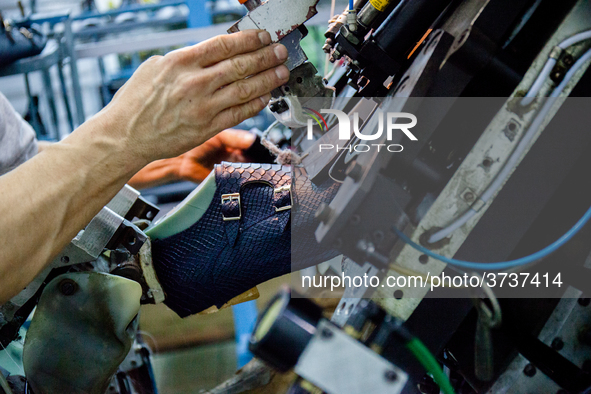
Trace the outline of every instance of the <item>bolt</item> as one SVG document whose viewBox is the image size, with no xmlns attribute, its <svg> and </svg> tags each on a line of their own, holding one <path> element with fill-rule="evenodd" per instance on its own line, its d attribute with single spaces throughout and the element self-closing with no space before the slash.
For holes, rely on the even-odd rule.
<svg viewBox="0 0 591 394">
<path fill-rule="evenodd" d="M 394 298 L 398 300 L 402 299 L 404 294 L 402 290 L 395 290 L 393 296 L 394 294 Z"/>
<path fill-rule="evenodd" d="M 564 346 L 564 342 L 563 341 L 560 337 L 555 337 L 557 338 L 554 338 L 551 344 L 551 348 L 557 351 L 558 351 L 562 350 Z"/>
<path fill-rule="evenodd" d="M 492 160 L 489 158 L 487 158 L 483 160 L 482 164 L 483 166 L 488 168 L 489 167 L 492 165 Z"/>
<path fill-rule="evenodd" d="M 474 199 L 475 198 L 474 193 L 473 193 L 469 191 L 465 193 L 463 197 L 468 202 L 472 202 Z"/>
<path fill-rule="evenodd" d="M 331 330 L 327 328 L 323 328 L 321 332 L 321 336 L 325 339 L 330 339 L 332 338 L 334 334 Z"/>
<path fill-rule="evenodd" d="M 347 167 L 346 171 L 346 175 L 352 178 L 355 182 L 359 181 L 363 173 L 363 167 L 355 161 L 354 161 Z"/>
<path fill-rule="evenodd" d="M 384 238 L 384 232 L 380 230 L 376 230 L 373 234 L 374 239 L 377 241 L 382 241 Z"/>
<path fill-rule="evenodd" d="M 395 382 L 398 378 L 397 374 L 395 371 L 391 370 L 387 370 L 384 375 L 385 379 L 389 382 Z"/>
<path fill-rule="evenodd" d="M 566 72 L 565 68 L 559 65 L 557 65 L 552 71 L 550 77 L 555 83 L 560 83 L 564 77 Z"/>
<path fill-rule="evenodd" d="M 581 297 L 578 300 L 579 305 L 583 306 L 584 307 L 589 306 L 589 305 L 591 302 L 591 298 Z"/>
<path fill-rule="evenodd" d="M 423 254 L 419 256 L 419 259 L 418 259 L 421 264 L 427 264 L 429 260 L 429 256 L 425 254 Z"/>
<path fill-rule="evenodd" d="M 68 279 L 63 279 L 59 284 L 59 289 L 63 295 L 67 296 L 71 296 L 72 295 L 77 291 L 78 287 L 77 283 L 75 282 L 71 279 L 67 278 Z"/>
<path fill-rule="evenodd" d="M 567 54 L 563 57 L 562 61 L 566 66 L 570 66 L 573 65 L 574 61 L 573 55 Z"/>
<path fill-rule="evenodd" d="M 526 376 L 531 377 L 533 377 L 536 373 L 536 368 L 533 364 L 529 363 L 524 368 L 523 372 Z"/>
</svg>

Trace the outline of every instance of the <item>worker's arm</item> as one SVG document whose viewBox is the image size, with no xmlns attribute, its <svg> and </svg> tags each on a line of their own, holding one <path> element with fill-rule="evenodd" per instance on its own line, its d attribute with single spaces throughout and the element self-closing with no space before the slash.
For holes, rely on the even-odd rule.
<svg viewBox="0 0 591 394">
<path fill-rule="evenodd" d="M 179 156 L 173 158 L 154 161 L 146 166 L 132 177 L 128 183 L 135 188 L 140 189 L 156 186 L 175 181 L 181 181 L 202 182 L 212 170 L 214 165 L 222 161 L 241 162 L 245 160 L 242 153 L 252 145 L 256 138 L 255 134 L 243 130 L 229 129 L 221 132 L 197 147 Z"/>
<path fill-rule="evenodd" d="M 54 144 L 53 142 L 45 141 L 37 141 L 37 145 L 38 153 L 42 152 L 45 149 L 50 146 Z"/>
<path fill-rule="evenodd" d="M 204 142 L 220 131 L 233 126 L 254 115 L 264 108 L 270 97 L 269 92 L 287 81 L 289 72 L 282 64 L 288 55 L 284 46 L 269 45 L 271 36 L 261 31 L 248 31 L 215 38 L 195 46 L 172 52 L 163 57 L 154 57 L 145 62 L 119 91 L 110 104 L 65 139 L 44 149 L 30 160 L 0 178 L 0 305 L 23 289 L 71 240 L 138 170 L 154 160 L 177 156 Z"/>
</svg>

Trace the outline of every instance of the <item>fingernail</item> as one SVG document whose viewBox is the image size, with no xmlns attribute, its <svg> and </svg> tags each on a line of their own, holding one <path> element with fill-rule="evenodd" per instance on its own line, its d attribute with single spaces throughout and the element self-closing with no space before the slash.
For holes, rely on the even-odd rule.
<svg viewBox="0 0 591 394">
<path fill-rule="evenodd" d="M 260 97 L 260 100 L 264 103 L 262 104 L 267 105 L 271 98 L 271 96 L 270 94 L 266 94 L 266 95 Z"/>
<path fill-rule="evenodd" d="M 289 77 L 289 70 L 283 65 L 280 66 L 274 69 L 278 78 L 282 80 L 287 80 Z"/>
<path fill-rule="evenodd" d="M 274 49 L 276 56 L 279 60 L 283 60 L 287 59 L 288 55 L 288 52 L 285 46 L 280 44 L 277 44 Z"/>
<path fill-rule="evenodd" d="M 271 38 L 270 34 L 266 31 L 263 31 L 258 34 L 260 40 L 263 45 L 267 45 L 271 43 Z"/>
<path fill-rule="evenodd" d="M 245 147 L 246 146 L 250 146 L 254 143 L 256 139 L 256 135 L 253 133 L 245 133 L 243 137 Z"/>
</svg>

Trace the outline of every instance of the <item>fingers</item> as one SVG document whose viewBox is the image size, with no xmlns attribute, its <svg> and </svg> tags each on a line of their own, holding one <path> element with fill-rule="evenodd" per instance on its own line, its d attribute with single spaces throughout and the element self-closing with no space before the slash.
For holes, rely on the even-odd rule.
<svg viewBox="0 0 591 394">
<path fill-rule="evenodd" d="M 223 131 L 216 136 L 227 149 L 232 149 L 241 150 L 250 148 L 256 139 L 256 135 L 250 132 L 244 130 L 234 129 L 228 129 Z"/>
<path fill-rule="evenodd" d="M 261 72 L 284 63 L 288 56 L 287 48 L 280 44 L 275 44 L 247 54 L 242 54 L 220 62 L 209 69 L 214 73 L 213 80 L 215 84 L 214 88 L 218 88 Z"/>
<path fill-rule="evenodd" d="M 191 51 L 196 57 L 198 64 L 202 67 L 208 67 L 226 59 L 242 54 L 252 52 L 271 44 L 271 38 L 268 32 L 261 30 L 247 30 L 233 34 L 217 36 L 192 47 Z"/>
<path fill-rule="evenodd" d="M 221 111 L 214 119 L 212 123 L 213 129 L 222 130 L 233 127 L 245 120 L 254 116 L 266 107 L 268 100 L 263 100 L 258 97 L 243 104 L 234 106 Z"/>
<path fill-rule="evenodd" d="M 219 107 L 226 108 L 245 103 L 250 101 L 258 97 L 262 97 L 267 95 L 274 89 L 286 83 L 289 78 L 289 71 L 283 64 L 273 69 L 265 71 L 250 78 L 237 81 L 215 92 L 212 98 Z M 264 97 L 265 102 L 269 101 L 270 97 Z"/>
</svg>

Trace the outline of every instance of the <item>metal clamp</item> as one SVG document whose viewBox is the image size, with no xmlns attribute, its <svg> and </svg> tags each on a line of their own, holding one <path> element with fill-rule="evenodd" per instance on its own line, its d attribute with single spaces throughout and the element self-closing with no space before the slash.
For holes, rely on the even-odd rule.
<svg viewBox="0 0 591 394">
<path fill-rule="evenodd" d="M 285 185 L 274 189 L 274 200 L 277 201 L 277 198 L 276 200 L 277 195 L 284 192 L 288 192 L 289 194 L 290 204 L 285 206 L 279 207 L 275 206 L 275 212 L 279 212 L 291 209 L 293 205 L 293 196 L 291 192 L 291 185 Z M 280 195 L 279 198 L 281 198 Z"/>
<path fill-rule="evenodd" d="M 558 46 L 554 46 L 556 47 L 553 47 L 549 55 L 549 58 L 558 60 L 562 55 L 564 53 L 564 49 Z"/>
<path fill-rule="evenodd" d="M 232 193 L 230 194 L 223 194 L 221 197 L 221 201 L 222 205 L 228 203 L 232 204 L 230 203 L 236 202 L 238 206 L 238 215 L 236 216 L 228 216 L 224 215 L 224 211 L 222 208 L 222 213 L 223 221 L 229 221 L 240 220 L 241 218 L 241 210 L 240 193 Z"/>
</svg>

